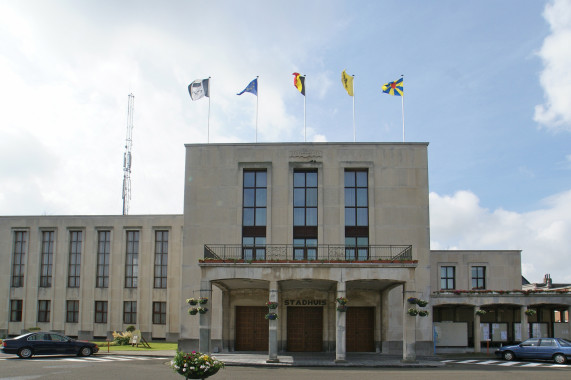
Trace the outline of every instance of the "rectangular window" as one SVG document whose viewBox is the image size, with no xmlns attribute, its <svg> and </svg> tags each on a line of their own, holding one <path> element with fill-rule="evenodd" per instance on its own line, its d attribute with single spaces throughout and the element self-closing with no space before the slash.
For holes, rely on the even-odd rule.
<svg viewBox="0 0 571 380">
<path fill-rule="evenodd" d="M 243 175 L 243 210 L 242 233 L 242 245 L 243 249 L 242 253 L 244 260 L 261 260 L 265 259 L 266 232 L 267 218 L 267 174 L 266 170 L 244 170 Z"/>
<path fill-rule="evenodd" d="M 10 322 L 22 322 L 23 302 L 22 300 L 11 300 L 10 303 Z"/>
<path fill-rule="evenodd" d="M 473 266 L 471 269 L 472 285 L 472 289 L 485 289 L 486 287 L 485 276 L 486 272 L 486 268 L 483 266 Z"/>
<path fill-rule="evenodd" d="M 38 303 L 38 312 L 37 321 L 40 322 L 50 322 L 50 305 L 51 301 L 49 300 L 39 300 Z"/>
<path fill-rule="evenodd" d="M 455 289 L 455 267 L 453 266 L 442 266 L 440 269 L 440 287 L 442 290 Z"/>
<path fill-rule="evenodd" d="M 153 310 L 152 312 L 153 324 L 166 324 L 166 302 L 153 302 Z"/>
<path fill-rule="evenodd" d="M 317 254 L 318 238 L 317 234 L 318 216 L 318 172 L 315 170 L 295 170 L 293 176 L 293 230 L 294 260 L 313 260 L 317 259 Z"/>
<path fill-rule="evenodd" d="M 82 231 L 70 231 L 69 259 L 68 272 L 68 288 L 78 288 L 80 285 L 80 273 L 81 261 L 82 239 Z"/>
<path fill-rule="evenodd" d="M 135 301 L 125 301 L 124 303 L 123 318 L 123 323 L 126 324 L 136 324 L 137 310 L 137 302 Z"/>
<path fill-rule="evenodd" d="M 41 259 L 40 276 L 40 287 L 52 287 L 52 274 L 53 260 L 54 238 L 54 231 L 43 231 L 42 234 Z"/>
<path fill-rule="evenodd" d="M 95 309 L 94 322 L 97 323 L 107 323 L 108 303 L 107 301 L 95 301 Z"/>
<path fill-rule="evenodd" d="M 167 288 L 168 264 L 168 249 L 169 231 L 162 230 L 160 231 L 155 231 L 155 251 L 154 274 L 154 288 Z"/>
<path fill-rule="evenodd" d="M 27 231 L 15 231 L 14 235 L 13 256 L 11 287 L 24 287 L 25 258 L 27 250 L 27 238 L 28 234 Z"/>
<path fill-rule="evenodd" d="M 79 300 L 67 300 L 66 305 L 66 322 L 69 323 L 78 323 L 79 317 Z"/>
<path fill-rule="evenodd" d="M 98 231 L 97 263 L 96 282 L 96 288 L 107 288 L 109 285 L 109 275 L 110 253 L 110 231 Z"/>
<path fill-rule="evenodd" d="M 138 266 L 139 244 L 139 231 L 127 231 L 126 254 L 125 277 L 125 288 L 137 288 L 138 276 Z"/>
<path fill-rule="evenodd" d="M 369 260 L 369 237 L 368 182 L 368 171 L 361 169 L 346 169 L 344 175 L 344 193 L 345 199 L 344 203 L 345 209 L 345 255 L 347 260 Z"/>
</svg>

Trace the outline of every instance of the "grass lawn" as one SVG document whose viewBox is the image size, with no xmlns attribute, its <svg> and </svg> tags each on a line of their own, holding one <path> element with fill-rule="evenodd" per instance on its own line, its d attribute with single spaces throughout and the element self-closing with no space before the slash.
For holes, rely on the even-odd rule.
<svg viewBox="0 0 571 380">
<path fill-rule="evenodd" d="M 150 348 L 146 348 L 141 345 L 138 347 L 134 347 L 130 345 L 121 345 L 123 346 L 115 345 L 109 345 L 109 351 L 145 351 L 168 350 L 177 350 L 177 343 L 157 342 L 149 342 Z M 97 344 L 100 349 L 100 352 L 107 352 L 107 341 L 93 341 L 92 343 Z"/>
</svg>

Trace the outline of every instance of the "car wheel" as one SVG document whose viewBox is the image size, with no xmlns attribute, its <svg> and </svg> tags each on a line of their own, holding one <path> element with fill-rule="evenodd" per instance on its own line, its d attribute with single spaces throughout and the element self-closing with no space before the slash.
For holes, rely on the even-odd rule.
<svg viewBox="0 0 571 380">
<path fill-rule="evenodd" d="M 19 357 L 24 359 L 28 359 L 29 358 L 33 355 L 33 351 L 29 348 L 28 347 L 24 347 L 24 348 L 19 349 L 18 354 Z"/>
<path fill-rule="evenodd" d="M 562 354 L 555 354 L 553 357 L 554 362 L 558 364 L 564 364 L 566 361 L 566 357 Z"/>
<path fill-rule="evenodd" d="M 505 351 L 503 354 L 503 356 L 504 360 L 509 361 L 511 361 L 515 359 L 515 356 L 513 352 L 509 351 Z"/>
<path fill-rule="evenodd" d="M 90 347 L 82 347 L 79 352 L 79 356 L 90 356 L 92 353 L 92 351 Z"/>
</svg>

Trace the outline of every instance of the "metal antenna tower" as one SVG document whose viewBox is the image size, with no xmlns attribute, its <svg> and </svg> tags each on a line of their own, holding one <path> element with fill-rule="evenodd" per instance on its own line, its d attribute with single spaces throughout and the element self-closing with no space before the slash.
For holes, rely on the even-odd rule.
<svg viewBox="0 0 571 380">
<path fill-rule="evenodd" d="M 129 202 L 131 198 L 131 178 L 130 180 L 132 157 L 131 153 L 132 143 L 133 117 L 134 109 L 134 96 L 131 92 L 128 96 L 127 130 L 125 148 L 123 167 L 124 176 L 123 181 L 122 200 L 123 198 L 123 215 L 128 215 L 129 207 Z"/>
</svg>

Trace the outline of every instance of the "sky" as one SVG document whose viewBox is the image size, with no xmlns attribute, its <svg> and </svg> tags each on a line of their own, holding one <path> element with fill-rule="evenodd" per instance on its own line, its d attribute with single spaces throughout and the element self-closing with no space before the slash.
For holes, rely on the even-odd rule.
<svg viewBox="0 0 571 380">
<path fill-rule="evenodd" d="M 0 0 L 0 215 L 116 215 L 122 213 L 123 156 L 125 148 L 128 94 L 134 95 L 130 214 L 181 214 L 183 209 L 185 143 L 264 142 L 402 142 L 404 133 L 406 142 L 428 142 L 431 236 L 431 249 L 522 249 L 522 273 L 530 282 L 541 282 L 547 272 L 555 282 L 571 282 L 571 2 L 567 0 L 392 1 L 334 0 L 245 1 L 218 0 L 126 1 Z M 187 88 L 191 81 L 211 77 L 211 97 L 191 102 Z M 404 76 L 404 99 L 382 93 L 382 85 Z M 354 75 L 355 98 L 348 96 L 341 84 L 341 71 Z M 306 75 L 306 99 L 293 86 L 293 71 Z M 237 96 L 258 75 L 259 97 L 247 93 Z M 353 99 L 355 103 L 355 125 L 353 129 Z"/>
</svg>

